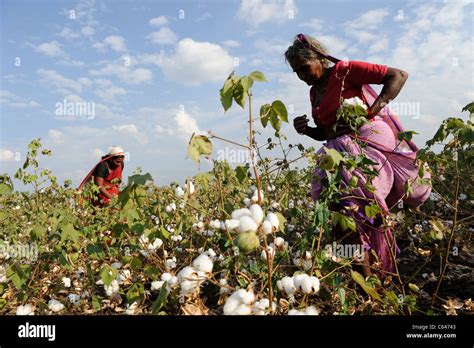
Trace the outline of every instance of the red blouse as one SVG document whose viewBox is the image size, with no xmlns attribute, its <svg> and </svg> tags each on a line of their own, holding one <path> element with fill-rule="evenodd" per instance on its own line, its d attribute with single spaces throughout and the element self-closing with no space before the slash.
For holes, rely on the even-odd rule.
<svg viewBox="0 0 474 348">
<path fill-rule="evenodd" d="M 389 68 L 385 65 L 374 64 L 358 61 L 340 61 L 333 67 L 329 77 L 326 91 L 321 100 L 318 106 L 314 105 L 315 90 L 315 86 L 311 87 L 310 92 L 310 97 L 312 108 L 312 116 L 315 122 L 318 127 L 328 127 L 336 123 L 336 112 L 340 106 L 340 96 L 343 79 L 345 75 L 344 84 L 344 90 L 341 95 L 345 99 L 357 96 L 367 104 L 368 104 L 362 92 L 362 85 L 367 84 L 381 84 Z"/>
</svg>

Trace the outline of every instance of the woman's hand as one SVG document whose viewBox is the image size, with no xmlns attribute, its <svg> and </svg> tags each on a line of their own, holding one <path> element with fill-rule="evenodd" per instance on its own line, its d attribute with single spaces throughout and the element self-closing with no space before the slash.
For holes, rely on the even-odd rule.
<svg viewBox="0 0 474 348">
<path fill-rule="evenodd" d="M 293 120 L 293 124 L 296 131 L 300 134 L 306 134 L 308 130 L 308 123 L 309 121 L 306 114 L 302 116 L 297 117 Z"/>
</svg>

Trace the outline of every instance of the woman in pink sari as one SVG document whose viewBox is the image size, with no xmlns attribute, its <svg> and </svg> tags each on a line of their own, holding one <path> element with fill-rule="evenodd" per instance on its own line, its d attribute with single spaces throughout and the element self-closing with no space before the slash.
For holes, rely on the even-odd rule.
<svg viewBox="0 0 474 348">
<path fill-rule="evenodd" d="M 312 37 L 299 34 L 285 53 L 285 57 L 299 78 L 311 86 L 310 95 L 312 114 L 316 127 L 309 127 L 306 115 L 294 118 L 294 126 L 298 133 L 306 135 L 318 141 L 327 141 L 323 146 L 356 156 L 362 154 L 378 164 L 373 167 L 379 174 L 371 181 L 376 193 L 369 192 L 365 186 L 367 180 L 361 172 L 342 169 L 343 182 L 347 185 L 353 175 L 358 177 L 358 187 L 350 193 L 359 199 L 344 199 L 330 209 L 344 211 L 344 207 L 350 206 L 356 225 L 357 233 L 350 238 L 350 243 L 362 244 L 365 251 L 361 271 L 366 276 L 370 275 L 369 250 L 373 250 L 377 255 L 380 270 L 390 272 L 394 270 L 393 256 L 399 253 L 390 228 L 384 227 L 382 218 L 370 219 L 364 214 L 364 207 L 374 201 L 380 206 L 383 215 L 387 215 L 392 207 L 402 202 L 407 205 L 414 208 L 422 204 L 430 195 L 432 187 L 414 182 L 418 176 L 419 168 L 415 160 L 418 149 L 412 141 L 398 141 L 398 135 L 403 129 L 397 117 L 390 109 L 387 104 L 397 96 L 408 77 L 407 73 L 401 70 L 383 65 L 354 61 L 341 61 L 328 55 L 323 45 Z M 359 97 L 367 107 L 369 121 L 357 130 L 361 133 L 356 137 L 369 145 L 363 148 L 356 142 L 354 133 L 349 126 L 341 124 L 336 117 L 336 113 L 340 106 L 341 95 L 343 99 Z M 316 201 L 323 190 L 321 182 L 326 172 L 317 166 L 310 196 Z M 383 88 L 379 96 L 368 84 L 383 84 Z M 412 184 L 413 192 L 406 196 L 404 187 L 408 179 Z M 423 179 L 431 178 L 427 170 Z M 323 147 L 317 153 L 326 154 Z M 337 124 L 336 131 L 332 129 Z"/>
</svg>

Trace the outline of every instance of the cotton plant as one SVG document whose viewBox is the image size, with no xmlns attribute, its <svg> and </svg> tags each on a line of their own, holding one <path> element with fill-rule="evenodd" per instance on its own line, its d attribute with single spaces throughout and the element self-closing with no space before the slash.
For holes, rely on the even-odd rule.
<svg viewBox="0 0 474 348">
<path fill-rule="evenodd" d="M 163 245 L 163 241 L 159 238 L 155 238 L 153 242 L 150 242 L 149 238 L 144 234 L 140 236 L 139 241 L 140 245 L 145 249 L 141 249 L 140 252 L 143 256 L 148 257 L 150 254 L 150 252 L 154 252 Z"/>
<path fill-rule="evenodd" d="M 213 266 L 213 262 L 211 258 L 207 253 L 203 253 L 193 260 L 192 266 L 187 266 L 182 269 L 177 275 L 180 287 L 180 296 L 190 296 L 194 294 L 198 293 L 199 289 L 201 285 L 207 278 L 212 272 Z"/>
<path fill-rule="evenodd" d="M 161 290 L 162 286 L 166 283 L 166 288 L 167 292 L 169 292 L 175 287 L 178 285 L 179 281 L 178 277 L 167 272 L 166 272 L 162 274 L 161 279 L 162 280 L 155 281 L 151 283 L 151 290 L 154 291 Z"/>
<path fill-rule="evenodd" d="M 281 292 L 289 297 L 291 302 L 295 301 L 294 300 L 294 296 L 299 293 L 306 295 L 310 295 L 319 293 L 320 287 L 320 282 L 318 278 L 314 276 L 310 276 L 307 274 L 298 274 L 291 277 L 287 276 L 283 277 L 282 279 L 277 281 L 277 287 Z"/>
<path fill-rule="evenodd" d="M 269 300 L 265 298 L 260 300 L 256 300 L 256 297 L 252 290 L 239 289 L 229 296 L 226 301 L 223 307 L 223 311 L 224 315 L 267 315 L 270 311 L 270 304 Z M 272 302 L 272 310 L 276 310 L 277 306 L 276 302 Z"/>
<path fill-rule="evenodd" d="M 294 265 L 306 271 L 310 270 L 313 264 L 311 254 L 308 250 L 302 255 L 300 251 L 298 250 L 293 256 L 292 260 Z"/>
<path fill-rule="evenodd" d="M 170 213 L 176 210 L 176 205 L 174 202 L 170 204 L 165 207 L 165 211 L 168 213 Z"/>
<path fill-rule="evenodd" d="M 304 309 L 292 309 L 288 311 L 288 315 L 319 315 L 319 312 L 317 308 L 313 306 L 310 306 Z"/>
</svg>

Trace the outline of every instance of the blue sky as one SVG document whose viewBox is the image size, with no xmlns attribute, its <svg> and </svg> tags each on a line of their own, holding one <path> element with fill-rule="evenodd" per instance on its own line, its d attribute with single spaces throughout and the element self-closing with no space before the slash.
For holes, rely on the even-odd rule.
<svg viewBox="0 0 474 348">
<path fill-rule="evenodd" d="M 244 143 L 247 132 L 247 111 L 234 107 L 225 115 L 219 102 L 218 91 L 231 70 L 244 75 L 255 70 L 264 71 L 269 81 L 254 86 L 254 111 L 263 104 L 278 99 L 294 109 L 293 117 L 309 112 L 309 87 L 295 76 L 282 56 L 296 34 L 302 32 L 320 39 L 336 57 L 389 65 L 408 71 L 411 76 L 397 100 L 399 108 L 414 106 L 408 112 L 399 112 L 403 125 L 420 133 L 415 140 L 420 146 L 432 136 L 443 118 L 458 115 L 461 107 L 473 100 L 473 7 L 470 1 L 304 1 L 298 0 L 186 1 L 17 1 L 1 0 L 1 95 L 0 172 L 14 173 L 23 162 L 26 146 L 31 139 L 40 137 L 45 147 L 53 151 L 53 157 L 42 162 L 62 180 L 68 178 L 77 184 L 109 146 L 122 145 L 129 154 L 125 176 L 138 166 L 151 173 L 159 184 L 167 184 L 173 180 L 180 182 L 198 172 L 197 165 L 185 158 L 187 142 L 193 132 L 204 132 L 209 129 L 219 135 Z M 56 114 L 56 104 L 65 101 L 94 104 L 94 115 L 68 117 Z M 299 142 L 317 147 L 322 144 L 298 136 L 290 125 L 284 125 L 283 131 L 292 143 Z M 225 149 L 226 144 L 215 142 L 214 159 L 219 149 Z M 270 133 L 261 129 L 263 142 Z M 209 162 L 203 162 L 201 170 L 209 169 Z"/>
</svg>

